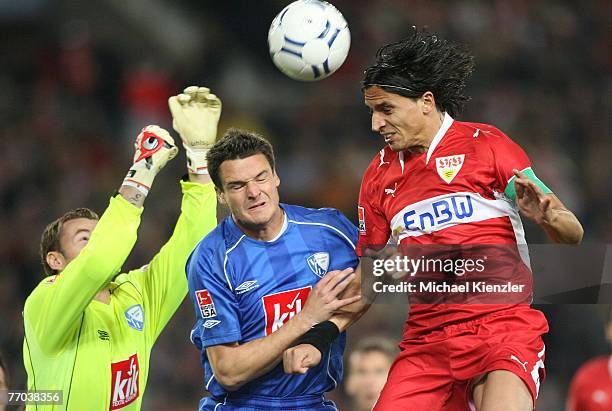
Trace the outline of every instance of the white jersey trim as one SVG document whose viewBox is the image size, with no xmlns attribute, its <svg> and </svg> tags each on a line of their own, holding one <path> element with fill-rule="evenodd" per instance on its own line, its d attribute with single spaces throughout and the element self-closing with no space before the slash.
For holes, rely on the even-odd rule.
<svg viewBox="0 0 612 411">
<path fill-rule="evenodd" d="M 444 117 L 442 124 L 440 128 L 434 137 L 427 151 L 426 163 L 427 165 L 435 149 L 451 126 L 454 120 L 449 114 L 445 112 Z"/>
<path fill-rule="evenodd" d="M 322 223 L 310 222 L 302 222 L 294 220 L 289 220 L 289 222 L 297 224 L 306 225 L 316 225 L 325 227 L 331 229 L 341 235 L 351 246 L 354 250 L 356 248 L 355 244 L 340 230 L 330 225 Z"/>
<path fill-rule="evenodd" d="M 224 275 L 228 284 L 230 291 L 234 291 L 233 287 L 229 279 L 227 272 L 226 265 L 227 267 L 228 256 L 231 251 L 233 251 L 246 236 L 246 234 L 243 234 L 233 246 L 228 249 L 225 253 L 224 261 L 223 266 Z"/>
<path fill-rule="evenodd" d="M 214 377 L 214 373 L 213 373 L 210 378 L 206 384 L 205 388 L 206 388 L 207 391 L 209 389 L 209 385 L 210 385 L 215 376 Z"/>
</svg>

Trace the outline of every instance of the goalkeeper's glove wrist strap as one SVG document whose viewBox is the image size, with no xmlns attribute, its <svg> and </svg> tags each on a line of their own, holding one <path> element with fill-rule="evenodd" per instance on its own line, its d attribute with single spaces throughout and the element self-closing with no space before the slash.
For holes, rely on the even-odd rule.
<svg viewBox="0 0 612 411">
<path fill-rule="evenodd" d="M 208 152 L 208 149 L 194 149 L 185 145 L 184 146 L 186 151 L 187 163 L 187 167 L 190 173 L 194 174 L 203 175 L 208 175 L 207 161 L 206 156 Z"/>
</svg>

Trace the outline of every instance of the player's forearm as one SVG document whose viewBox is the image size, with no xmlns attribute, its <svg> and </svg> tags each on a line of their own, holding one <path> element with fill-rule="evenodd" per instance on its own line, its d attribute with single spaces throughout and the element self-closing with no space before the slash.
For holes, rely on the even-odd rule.
<svg viewBox="0 0 612 411">
<path fill-rule="evenodd" d="M 130 203 L 134 206 L 138 208 L 142 207 L 147 195 L 142 192 L 136 188 L 131 186 L 122 185 L 118 191 L 121 196 Z"/>
<path fill-rule="evenodd" d="M 241 345 L 223 349 L 224 353 L 216 359 L 214 354 L 209 356 L 217 381 L 229 391 L 236 391 L 245 384 L 273 369 L 282 359 L 283 352 L 298 338 L 309 330 L 313 324 L 298 314 L 296 316 L 270 335 Z"/>
<path fill-rule="evenodd" d="M 357 321 L 361 316 L 367 312 L 371 305 L 371 303 L 365 303 L 365 300 L 362 300 L 346 308 L 351 308 L 349 309 L 344 309 L 330 318 L 330 319 L 338 328 L 340 332 L 344 331 L 351 325 Z"/>
<path fill-rule="evenodd" d="M 360 262 L 355 270 L 356 276 L 355 278 L 343 293 L 343 298 L 359 295 L 363 295 L 359 301 L 341 308 L 330 319 L 338 328 L 341 332 L 345 331 L 348 327 L 359 319 L 370 307 L 372 302 L 370 297 L 362 291 L 362 265 Z"/>
<path fill-rule="evenodd" d="M 202 174 L 188 173 L 189 181 L 196 183 L 202 184 L 206 184 L 212 182 L 211 178 L 210 178 L 209 174 Z"/>
<path fill-rule="evenodd" d="M 564 244 L 579 244 L 582 240 L 584 232 L 582 226 L 574 214 L 570 211 L 564 208 L 554 208 L 549 211 L 548 216 L 541 224 L 541 226 L 547 234 L 552 242 Z"/>
<path fill-rule="evenodd" d="M 181 181 L 183 196 L 181 207 L 181 214 L 177 222 L 174 232 L 168 241 L 151 261 L 143 280 L 147 294 L 152 301 L 151 305 L 160 314 L 156 318 L 156 336 L 163 327 L 174 313 L 187 293 L 187 283 L 185 273 L 185 265 L 189 255 L 198 242 L 216 226 L 216 195 L 212 183 L 202 184 L 191 181 L 187 182 Z"/>
</svg>

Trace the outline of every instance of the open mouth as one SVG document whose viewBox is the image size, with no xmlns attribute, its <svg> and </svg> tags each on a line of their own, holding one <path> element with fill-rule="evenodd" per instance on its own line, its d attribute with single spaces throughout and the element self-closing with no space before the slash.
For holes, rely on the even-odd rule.
<svg viewBox="0 0 612 411">
<path fill-rule="evenodd" d="M 266 201 L 262 201 L 262 202 L 257 203 L 247 208 L 251 211 L 256 210 L 258 210 L 264 207 L 266 203 L 264 202 Z"/>
<path fill-rule="evenodd" d="M 393 140 L 392 137 L 393 137 L 395 133 L 387 133 L 389 134 L 384 134 L 382 135 L 384 139 L 386 144 L 390 144 Z"/>
</svg>

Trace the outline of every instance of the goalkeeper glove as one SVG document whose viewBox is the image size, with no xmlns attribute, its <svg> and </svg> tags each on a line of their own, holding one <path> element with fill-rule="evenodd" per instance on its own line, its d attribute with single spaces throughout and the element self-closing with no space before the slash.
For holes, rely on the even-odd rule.
<svg viewBox="0 0 612 411">
<path fill-rule="evenodd" d="M 184 89 L 184 93 L 169 98 L 169 106 L 173 119 L 173 127 L 179 134 L 186 152 L 188 169 L 190 173 L 199 174 L 208 174 L 206 156 L 209 149 L 214 145 L 217 135 L 217 128 L 221 112 L 221 101 L 217 96 L 211 93 L 209 89 L 204 87 L 191 86 Z"/>
<path fill-rule="evenodd" d="M 136 149 L 132 166 L 128 172 L 123 182 L 123 185 L 134 186 L 144 194 L 147 195 L 154 179 L 158 172 L 165 166 L 167 162 L 174 158 L 178 152 L 178 148 L 174 144 L 174 140 L 165 129 L 155 125 L 150 125 L 142 129 L 134 144 Z"/>
</svg>

